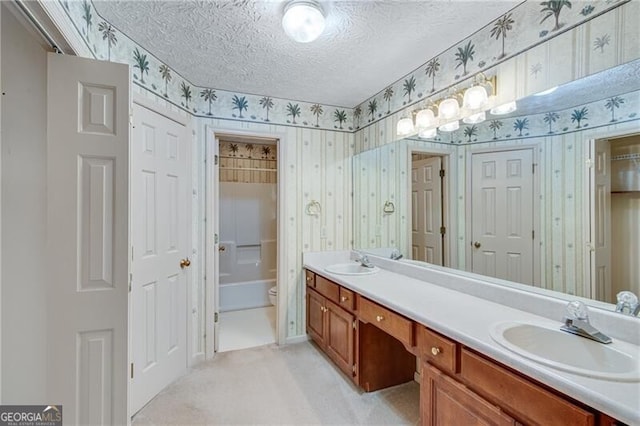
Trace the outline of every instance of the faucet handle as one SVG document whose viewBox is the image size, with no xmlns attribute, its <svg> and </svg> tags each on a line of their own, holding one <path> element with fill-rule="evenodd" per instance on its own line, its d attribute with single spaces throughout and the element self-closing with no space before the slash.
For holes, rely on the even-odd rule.
<svg viewBox="0 0 640 426">
<path fill-rule="evenodd" d="M 588 311 L 587 306 L 583 302 L 576 300 L 569 302 L 566 308 L 566 318 L 572 320 L 580 320 L 588 322 Z"/>
<path fill-rule="evenodd" d="M 633 293 L 629 291 L 622 291 L 617 294 L 616 312 L 627 314 L 633 314 L 639 305 L 638 301 L 638 297 Z"/>
</svg>

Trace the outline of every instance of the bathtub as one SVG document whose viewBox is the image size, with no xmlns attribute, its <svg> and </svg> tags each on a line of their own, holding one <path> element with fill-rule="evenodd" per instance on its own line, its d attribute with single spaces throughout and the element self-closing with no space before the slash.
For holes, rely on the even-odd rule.
<svg viewBox="0 0 640 426">
<path fill-rule="evenodd" d="M 275 279 L 267 279 L 261 280 L 219 284 L 220 312 L 257 308 L 271 305 L 268 296 L 268 290 L 277 284 Z"/>
</svg>

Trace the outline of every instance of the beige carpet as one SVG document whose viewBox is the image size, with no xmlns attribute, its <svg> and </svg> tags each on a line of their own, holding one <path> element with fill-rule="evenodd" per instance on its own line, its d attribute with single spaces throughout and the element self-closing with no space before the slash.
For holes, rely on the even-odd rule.
<svg viewBox="0 0 640 426">
<path fill-rule="evenodd" d="M 307 342 L 280 347 L 274 345 L 217 354 L 214 360 L 201 364 L 164 390 L 134 417 L 133 424 L 137 426 L 148 425 L 193 425 L 200 424 L 223 425 L 227 424 L 242 425 L 258 424 L 291 425 L 329 424 L 336 425 L 415 425 L 419 423 L 419 385 L 413 382 L 372 393 L 362 393 L 313 345 Z"/>
</svg>

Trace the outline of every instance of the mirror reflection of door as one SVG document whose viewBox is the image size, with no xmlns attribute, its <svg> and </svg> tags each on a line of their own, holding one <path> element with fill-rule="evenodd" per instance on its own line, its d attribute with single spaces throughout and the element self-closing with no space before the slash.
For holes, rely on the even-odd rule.
<svg viewBox="0 0 640 426">
<path fill-rule="evenodd" d="M 474 153 L 471 160 L 471 268 L 472 272 L 525 284 L 534 285 L 534 220 L 536 216 L 534 200 L 533 148 L 492 152 Z"/>
<path fill-rule="evenodd" d="M 590 172 L 591 216 L 591 246 L 592 250 L 591 269 L 592 297 L 612 303 L 616 302 L 616 293 L 627 289 L 637 294 L 640 292 L 640 265 L 637 261 L 640 251 L 640 134 L 613 139 L 595 140 L 591 147 L 592 166 Z"/>
<path fill-rule="evenodd" d="M 412 167 L 411 182 L 412 186 L 411 215 L 412 259 L 424 261 L 433 264 L 444 265 L 443 193 L 443 177 L 442 158 L 428 154 L 412 153 Z"/>
</svg>

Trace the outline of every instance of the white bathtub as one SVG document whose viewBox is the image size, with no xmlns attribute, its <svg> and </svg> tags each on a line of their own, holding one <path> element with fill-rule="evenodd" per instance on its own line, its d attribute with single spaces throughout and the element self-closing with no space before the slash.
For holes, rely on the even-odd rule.
<svg viewBox="0 0 640 426">
<path fill-rule="evenodd" d="M 267 280 L 260 280 L 221 284 L 219 286 L 220 308 L 220 312 L 257 308 L 271 305 L 268 296 L 268 290 L 277 284 L 275 279 L 269 279 Z"/>
</svg>

